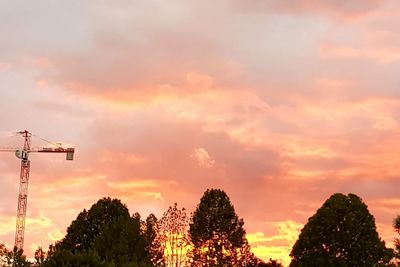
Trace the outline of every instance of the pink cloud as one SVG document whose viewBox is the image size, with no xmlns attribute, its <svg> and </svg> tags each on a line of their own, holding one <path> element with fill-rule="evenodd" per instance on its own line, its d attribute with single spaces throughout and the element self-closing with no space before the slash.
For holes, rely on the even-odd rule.
<svg viewBox="0 0 400 267">
<path fill-rule="evenodd" d="M 369 48 L 358 48 L 342 46 L 338 46 L 327 44 L 322 47 L 321 51 L 321 55 L 323 58 L 340 59 L 350 59 L 373 60 L 379 63 L 383 64 L 387 64 L 394 63 L 400 61 L 400 49 L 397 47 L 391 47 Z"/>
<path fill-rule="evenodd" d="M 249 2 L 238 0 L 236 3 L 238 7 L 260 12 L 261 11 L 272 13 L 276 13 L 287 12 L 293 14 L 305 14 L 313 16 L 331 16 L 335 18 L 345 19 L 356 18 L 369 13 L 377 9 L 385 1 L 371 0 L 366 1 L 358 0 L 343 1 L 331 0 L 326 1 L 320 0 L 303 0 L 294 2 L 289 0 L 279 1 L 260 0 Z"/>
</svg>

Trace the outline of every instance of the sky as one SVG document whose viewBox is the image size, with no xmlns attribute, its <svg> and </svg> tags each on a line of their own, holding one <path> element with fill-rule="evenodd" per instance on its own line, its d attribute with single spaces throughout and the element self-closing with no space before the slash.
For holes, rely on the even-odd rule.
<svg viewBox="0 0 400 267">
<path fill-rule="evenodd" d="M 400 34 L 400 2 L 396 0 L 227 0 L 209 1 L 182 0 L 110 1 L 10 1 L 0 0 L 0 147 L 22 146 L 22 138 L 14 133 L 26 129 L 42 138 L 76 147 L 75 161 L 70 162 L 62 155 L 32 154 L 24 251 L 31 256 L 39 244 L 44 247 L 63 237 L 70 222 L 83 210 L 105 196 L 120 198 L 129 208 L 131 213 L 140 212 L 143 218 L 152 213 L 159 217 L 174 203 L 192 213 L 207 188 L 221 188 L 228 194 L 239 216 L 244 219 L 248 238 L 256 255 L 264 259 L 275 258 L 287 265 L 291 248 L 308 218 L 334 193 L 354 193 L 361 197 L 375 217 L 380 236 L 392 247 L 395 234 L 391 225 L 394 217 L 400 213 L 400 192 L 398 167 L 400 163 Z M 0 152 L 0 241 L 12 247 L 14 240 L 20 161 L 11 153 Z M 32 137 L 33 147 L 48 146 L 40 138 Z"/>
</svg>

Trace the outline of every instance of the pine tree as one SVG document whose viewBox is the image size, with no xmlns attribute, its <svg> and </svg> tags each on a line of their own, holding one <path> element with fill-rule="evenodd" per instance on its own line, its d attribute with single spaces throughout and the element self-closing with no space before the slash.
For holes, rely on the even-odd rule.
<svg viewBox="0 0 400 267">
<path fill-rule="evenodd" d="M 193 266 L 242 266 L 246 255 L 241 255 L 240 251 L 247 251 L 244 249 L 247 244 L 243 227 L 244 222 L 243 219 L 239 219 L 229 198 L 224 191 L 217 189 L 209 189 L 204 194 L 191 219 L 189 234 L 193 247 L 191 254 Z"/>
<path fill-rule="evenodd" d="M 344 267 L 359 266 L 370 267 L 389 262 L 393 255 L 391 250 L 386 248 L 384 243 L 379 237 L 377 232 L 374 218 L 369 212 L 367 207 L 358 196 L 353 194 L 345 195 L 337 193 L 331 196 L 316 213 L 309 220 L 302 230 L 298 239 L 293 248 L 291 253 L 292 261 L 290 265 L 292 267 L 308 266 L 306 267 L 321 266 Z"/>
</svg>

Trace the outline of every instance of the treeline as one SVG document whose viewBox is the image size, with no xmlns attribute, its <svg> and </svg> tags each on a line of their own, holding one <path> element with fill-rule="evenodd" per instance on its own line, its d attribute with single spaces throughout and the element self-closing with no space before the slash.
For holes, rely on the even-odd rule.
<svg viewBox="0 0 400 267">
<path fill-rule="evenodd" d="M 21 251 L 8 251 L 5 247 L 0 245 L 0 259 L 2 266 L 18 266 L 67 267 L 77 266 L 100 267 L 201 266 L 244 266 L 248 267 L 283 266 L 273 259 L 266 263 L 254 255 L 246 238 L 243 219 L 239 218 L 227 194 L 220 189 L 210 189 L 205 192 L 194 212 L 189 216 L 184 208 L 179 208 L 176 203 L 168 209 L 159 220 L 151 213 L 146 219 L 142 219 L 139 213 L 130 214 L 128 208 L 118 199 L 102 198 L 88 210 L 83 210 L 70 225 L 64 238 L 49 247 L 46 252 L 40 247 L 35 253 L 35 263 L 29 263 Z M 396 261 L 399 257 L 400 239 L 395 239 L 395 250 L 386 247 L 384 242 L 378 236 L 374 218 L 369 212 L 367 207 L 357 195 L 333 194 L 309 220 L 302 230 L 291 252 L 291 267 L 306 267 L 321 266 L 334 267 L 361 266 L 365 267 L 386 266 L 400 266 Z M 394 220 L 394 229 L 400 236 L 400 216 Z"/>
</svg>

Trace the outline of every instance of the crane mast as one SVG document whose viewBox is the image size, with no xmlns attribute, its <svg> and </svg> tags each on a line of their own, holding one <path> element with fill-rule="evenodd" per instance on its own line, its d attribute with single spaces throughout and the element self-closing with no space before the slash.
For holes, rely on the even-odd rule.
<svg viewBox="0 0 400 267">
<path fill-rule="evenodd" d="M 28 191 L 28 187 L 30 168 L 30 161 L 28 157 L 30 151 L 31 139 L 31 134 L 27 130 L 19 132 L 24 138 L 24 147 L 22 151 L 16 151 L 16 156 L 21 159 L 20 181 L 19 190 L 17 211 L 16 222 L 15 247 L 19 250 L 23 250 L 24 241 L 25 223 L 27 204 Z"/>
</svg>

